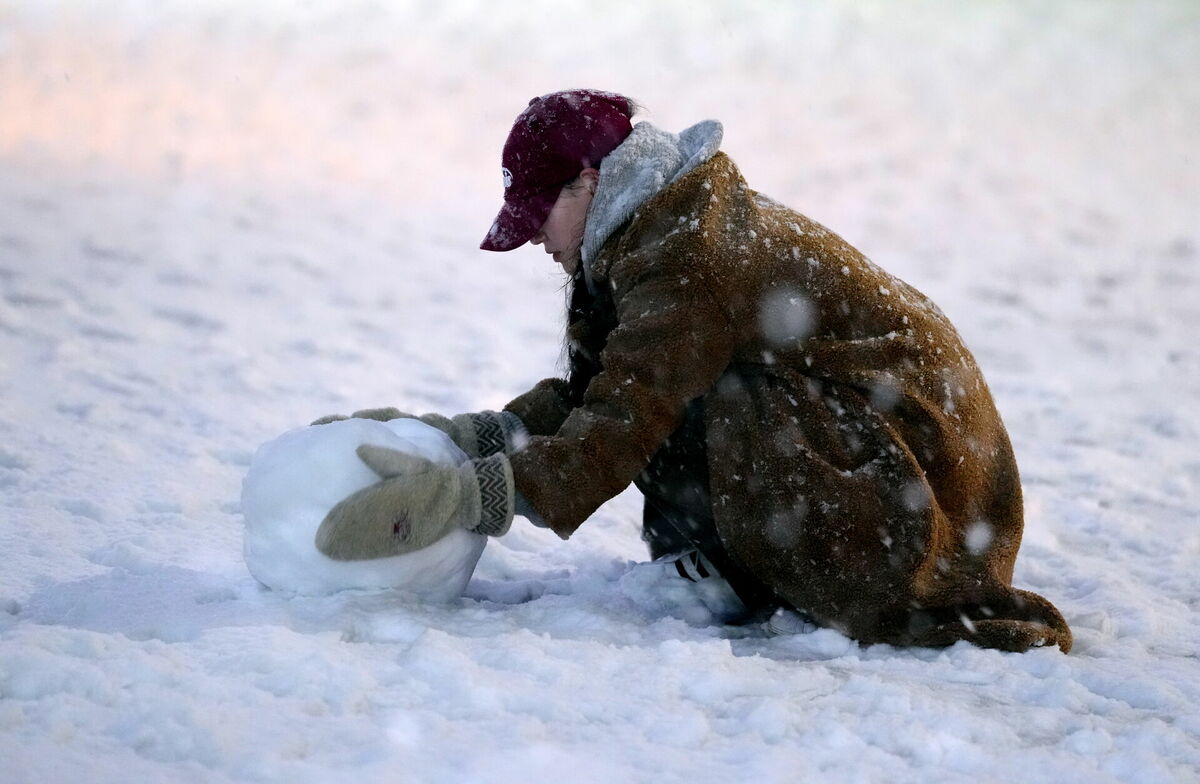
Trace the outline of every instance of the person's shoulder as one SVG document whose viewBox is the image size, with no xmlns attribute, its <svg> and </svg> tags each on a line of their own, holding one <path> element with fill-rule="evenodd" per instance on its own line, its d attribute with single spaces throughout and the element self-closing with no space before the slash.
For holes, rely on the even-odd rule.
<svg viewBox="0 0 1200 784">
<path fill-rule="evenodd" d="M 726 188 L 744 186 L 745 182 L 739 169 L 731 157 L 723 151 L 718 151 L 707 160 L 694 168 L 666 189 L 690 190 L 697 188 L 705 190 L 712 190 L 719 187 Z"/>
<path fill-rule="evenodd" d="M 753 194 L 746 186 L 732 160 L 722 152 L 717 153 L 659 192 L 639 208 L 613 247 L 607 249 L 604 268 L 616 280 L 637 280 L 652 272 L 656 276 L 678 274 L 696 279 L 703 276 L 703 268 L 718 266 L 723 256 L 719 251 L 730 244 L 733 235 L 743 228 L 747 214 L 737 203 L 747 204 Z"/>
<path fill-rule="evenodd" d="M 644 224 L 659 224 L 665 219 L 673 219 L 681 224 L 702 220 L 704 216 L 725 209 L 736 200 L 747 197 L 751 193 L 735 163 L 726 153 L 718 151 L 712 156 L 660 191 L 635 213 L 635 223 L 640 221 Z"/>
</svg>

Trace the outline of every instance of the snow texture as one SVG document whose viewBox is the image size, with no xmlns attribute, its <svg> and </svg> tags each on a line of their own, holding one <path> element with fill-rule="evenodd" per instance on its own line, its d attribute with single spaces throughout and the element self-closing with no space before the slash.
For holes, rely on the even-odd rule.
<svg viewBox="0 0 1200 784">
<path fill-rule="evenodd" d="M 449 3 L 12 0 L 0 3 L 0 658 L 0 778 L 7 782 L 725 782 L 1193 782 L 1200 779 L 1200 226 L 1200 78 L 1200 10 L 1192 0 L 965 3 L 955 0 L 776 3 L 535 0 Z M 240 485 L 258 445 L 322 415 L 390 404 L 415 413 L 494 410 L 556 369 L 562 345 L 562 274 L 537 248 L 492 255 L 475 248 L 502 200 L 496 171 L 509 124 L 530 97 L 580 85 L 620 91 L 647 105 L 654 125 L 673 132 L 710 117 L 724 124 L 723 146 L 756 189 L 807 214 L 931 297 L 959 327 L 985 374 L 1016 446 L 1028 519 L 1014 581 L 1055 601 L 1076 633 L 1073 653 L 862 647 L 829 629 L 782 637 L 719 623 L 719 599 L 646 562 L 636 490 L 615 497 L 567 542 L 521 521 L 485 549 L 464 596 L 441 605 L 388 589 L 296 597 L 263 588 L 245 568 Z M 781 331 L 802 330 L 803 319 L 782 309 Z"/>
<path fill-rule="evenodd" d="M 429 546 L 412 553 L 364 561 L 334 561 L 316 549 L 314 542 L 318 528 L 330 510 L 342 499 L 379 481 L 379 477 L 358 458 L 355 449 L 364 443 L 391 448 L 445 465 L 459 465 L 468 458 L 445 433 L 420 421 L 406 418 L 383 422 L 354 418 L 318 426 L 296 428 L 259 447 L 242 484 L 241 511 L 246 525 L 244 556 L 249 571 L 264 585 L 275 590 L 318 596 L 348 589 L 391 588 L 403 590 L 428 601 L 448 601 L 461 595 L 485 546 L 487 537 L 458 529 Z"/>
</svg>

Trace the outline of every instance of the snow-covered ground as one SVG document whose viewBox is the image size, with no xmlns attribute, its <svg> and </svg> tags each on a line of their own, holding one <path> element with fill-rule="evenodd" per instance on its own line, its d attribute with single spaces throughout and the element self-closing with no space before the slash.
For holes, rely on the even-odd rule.
<svg viewBox="0 0 1200 784">
<path fill-rule="evenodd" d="M 7 782 L 227 781 L 354 782 L 867 781 L 1182 782 L 1200 779 L 1200 204 L 1200 10 L 1194 2 L 808 3 L 546 1 L 450 3 L 0 0 L 0 769 Z M 291 599 L 259 587 L 243 564 L 240 481 L 258 444 L 320 415 L 378 405 L 451 413 L 499 406 L 558 368 L 562 302 L 560 274 L 536 248 L 498 256 L 475 249 L 500 202 L 499 150 L 512 119 L 531 96 L 574 85 L 620 90 L 641 99 L 658 125 L 674 130 L 708 116 L 724 121 L 726 148 L 755 187 L 809 214 L 933 297 L 959 326 L 986 372 L 1017 449 L 1027 498 L 1027 531 L 1015 581 L 1054 600 L 1076 632 L 1073 653 L 863 648 L 830 631 L 773 640 L 754 630 L 710 625 L 698 598 L 644 565 L 636 490 L 617 497 L 567 542 L 518 520 L 511 535 L 489 544 L 463 600 L 437 607 L 386 591 Z"/>
</svg>

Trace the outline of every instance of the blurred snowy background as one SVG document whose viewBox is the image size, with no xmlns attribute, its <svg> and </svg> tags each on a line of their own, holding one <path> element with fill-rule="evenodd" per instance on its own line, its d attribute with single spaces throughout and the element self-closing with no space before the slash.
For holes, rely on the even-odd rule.
<svg viewBox="0 0 1200 784">
<path fill-rule="evenodd" d="M 0 0 L 0 752 L 6 781 L 689 781 L 864 781 L 1183 782 L 1200 778 L 1200 347 L 1200 6 L 1189 0 L 1042 2 L 318 2 Z M 615 498 L 567 543 L 523 523 L 487 548 L 465 599 L 443 608 L 383 592 L 295 600 L 261 590 L 242 564 L 238 489 L 256 445 L 320 415 L 377 405 L 449 413 L 499 406 L 558 368 L 562 302 L 558 269 L 537 249 L 496 256 L 476 249 L 500 201 L 499 151 L 512 120 L 531 96 L 578 85 L 625 92 L 648 106 L 646 118 L 671 131 L 711 116 L 751 185 L 820 221 L 940 303 L 980 360 L 1017 448 L 1027 497 L 1027 530 L 1015 581 L 1054 600 L 1076 631 L 1076 650 L 1011 655 L 959 645 L 943 651 L 861 648 L 829 630 L 783 639 L 707 623 L 702 604 L 644 569 L 636 492 Z"/>
</svg>

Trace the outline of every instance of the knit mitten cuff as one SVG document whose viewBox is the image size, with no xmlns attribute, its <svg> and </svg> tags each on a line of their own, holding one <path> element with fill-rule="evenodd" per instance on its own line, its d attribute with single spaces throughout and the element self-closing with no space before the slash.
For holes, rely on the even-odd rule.
<svg viewBox="0 0 1200 784">
<path fill-rule="evenodd" d="M 529 433 L 523 422 L 518 415 L 510 411 L 501 411 L 496 414 L 500 421 L 505 433 L 505 443 L 504 452 L 507 456 L 526 447 L 529 441 Z"/>
<path fill-rule="evenodd" d="M 479 490 L 480 506 L 480 521 L 472 530 L 478 533 L 490 536 L 501 536 L 510 529 L 515 510 L 515 487 L 511 467 L 507 458 L 502 454 L 497 454 L 472 461 Z"/>
<path fill-rule="evenodd" d="M 497 412 L 488 410 L 476 413 L 461 414 L 453 417 L 455 440 L 471 458 L 480 458 L 498 454 L 508 454 L 524 446 L 528 439 L 527 431 L 519 417 L 511 412 L 505 411 Z"/>
</svg>

